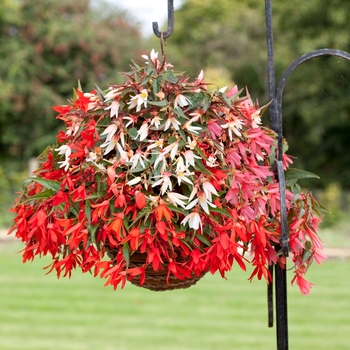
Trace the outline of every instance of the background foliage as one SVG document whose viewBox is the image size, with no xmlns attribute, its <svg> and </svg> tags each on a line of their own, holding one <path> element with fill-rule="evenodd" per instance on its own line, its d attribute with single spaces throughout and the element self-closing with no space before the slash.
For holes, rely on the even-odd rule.
<svg viewBox="0 0 350 350">
<path fill-rule="evenodd" d="M 47 145 L 55 142 L 54 135 L 59 124 L 55 119 L 51 106 L 64 103 L 66 98 L 72 94 L 72 87 L 77 85 L 79 79 L 86 92 L 94 88 L 96 82 L 107 84 L 120 80 L 118 72 L 127 69 L 131 57 L 140 56 L 141 37 L 136 28 L 128 20 L 127 15 L 106 4 L 92 6 L 88 0 L 59 0 L 36 1 L 32 0 L 7 0 L 0 5 L 0 59 L 2 63 L 0 69 L 0 83 L 4 86 L 0 94 L 0 116 L 1 135 L 0 146 L 2 158 L 22 161 L 39 154 Z"/>
</svg>

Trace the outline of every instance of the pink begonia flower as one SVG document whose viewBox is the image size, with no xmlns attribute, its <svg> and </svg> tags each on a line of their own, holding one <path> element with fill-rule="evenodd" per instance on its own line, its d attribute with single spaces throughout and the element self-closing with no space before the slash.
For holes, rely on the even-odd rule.
<svg viewBox="0 0 350 350">
<path fill-rule="evenodd" d="M 234 168 L 240 166 L 241 162 L 241 157 L 236 149 L 232 149 L 227 153 L 226 158 L 231 164 L 232 167 Z"/>
<path fill-rule="evenodd" d="M 233 88 L 226 93 L 227 97 L 229 98 L 233 96 L 238 92 L 238 88 L 236 84 Z"/>
<path fill-rule="evenodd" d="M 213 139 L 216 140 L 216 138 L 221 136 L 222 130 L 222 128 L 215 122 L 218 120 L 210 120 L 208 124 L 207 125 L 209 132 L 210 132 Z"/>
</svg>

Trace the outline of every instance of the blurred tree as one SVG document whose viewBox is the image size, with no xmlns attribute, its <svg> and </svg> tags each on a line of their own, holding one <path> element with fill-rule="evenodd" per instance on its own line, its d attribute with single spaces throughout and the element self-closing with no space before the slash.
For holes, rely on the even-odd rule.
<svg viewBox="0 0 350 350">
<path fill-rule="evenodd" d="M 230 0 L 186 0 L 181 8 L 176 12 L 174 33 L 169 39 L 167 50 L 169 59 L 177 68 L 184 69 L 194 78 L 202 69 L 206 70 L 230 72 L 228 79 L 242 86 L 249 85 L 254 95 L 264 95 L 267 83 L 266 64 L 266 41 L 264 11 L 264 2 L 251 0 L 242 1 Z"/>
<path fill-rule="evenodd" d="M 72 95 L 72 88 L 79 80 L 85 91 L 93 89 L 96 83 L 107 84 L 121 80 L 118 72 L 127 69 L 131 58 L 139 56 L 142 43 L 140 34 L 135 26 L 131 25 L 127 14 L 106 3 L 96 2 L 92 3 L 88 0 L 48 0 L 44 1 L 32 0 L 2 0 L 0 7 L 0 81 L 2 88 L 0 92 L 0 148 L 2 160 L 10 159 L 23 160 L 40 153 L 47 145 L 55 142 L 57 124 L 51 105 L 64 104 L 66 99 Z"/>
<path fill-rule="evenodd" d="M 230 72 L 229 78 L 243 88 L 247 84 L 253 97 L 258 96 L 262 104 L 267 101 L 267 63 L 264 1 L 251 0 L 242 1 L 236 0 L 185 0 L 183 6 L 175 13 L 175 32 L 169 39 L 169 45 L 167 49 L 169 60 L 176 65 L 177 69 L 185 70 L 193 76 L 197 75 L 201 69 L 223 69 Z M 314 59 L 304 64 L 293 73 L 286 86 L 283 102 L 284 132 L 290 146 L 290 153 L 299 157 L 295 161 L 295 166 L 305 168 L 320 175 L 322 181 L 310 182 L 310 186 L 326 187 L 328 183 L 338 181 L 345 187 L 350 188 L 350 145 L 348 138 L 350 130 L 350 63 L 342 59 L 326 57 Z M 350 11 L 350 2 L 346 0 L 320 0 L 316 2 L 300 0 L 281 0 L 273 2 L 273 17 L 275 48 L 276 77 L 279 78 L 292 61 L 301 55 L 312 50 L 328 47 L 350 52 L 350 33 L 347 15 Z"/>
<path fill-rule="evenodd" d="M 349 141 L 350 127 L 350 62 L 340 58 L 332 57 L 322 57 L 313 59 L 299 67 L 291 76 L 286 86 L 283 103 L 285 107 L 283 113 L 284 133 L 289 142 L 292 153 L 298 155 L 295 165 L 299 167 L 304 167 L 321 176 L 321 181 L 310 182 L 310 186 L 318 186 L 327 187 L 328 183 L 340 182 L 343 188 L 350 189 L 350 145 Z M 332 48 L 350 52 L 350 28 L 347 14 L 350 12 L 350 2 L 345 0 L 335 0 L 331 2 L 325 0 L 313 1 L 292 0 L 294 1 L 276 1 L 275 10 L 275 30 L 277 67 L 280 74 L 294 59 L 314 49 Z"/>
</svg>

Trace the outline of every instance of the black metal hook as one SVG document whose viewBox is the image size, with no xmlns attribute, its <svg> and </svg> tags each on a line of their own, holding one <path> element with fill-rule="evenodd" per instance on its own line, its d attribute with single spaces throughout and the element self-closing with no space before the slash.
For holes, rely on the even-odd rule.
<svg viewBox="0 0 350 350">
<path fill-rule="evenodd" d="M 172 34 L 174 26 L 174 9 L 173 0 L 168 0 L 168 26 L 167 31 L 164 32 L 160 32 L 159 29 L 158 22 L 152 22 L 153 27 L 153 31 L 155 35 L 159 38 L 161 38 L 161 34 L 163 33 L 162 38 L 165 39 L 169 37 Z"/>
</svg>

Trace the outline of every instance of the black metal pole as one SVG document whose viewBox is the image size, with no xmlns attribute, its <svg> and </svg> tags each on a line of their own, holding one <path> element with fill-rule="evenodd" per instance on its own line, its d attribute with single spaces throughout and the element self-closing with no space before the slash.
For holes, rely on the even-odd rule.
<svg viewBox="0 0 350 350">
<path fill-rule="evenodd" d="M 275 79 L 274 56 L 273 39 L 272 16 L 272 0 L 265 0 L 266 24 L 267 51 L 268 55 L 268 75 L 269 97 L 272 102 L 270 108 L 270 121 L 271 127 L 278 135 L 277 175 L 279 183 L 281 206 L 281 229 L 282 233 L 281 244 L 282 252 L 284 256 L 288 256 L 288 230 L 286 217 L 285 198 L 285 185 L 283 168 L 282 163 L 282 117 L 279 111 L 276 99 Z M 276 310 L 276 330 L 277 350 L 288 350 L 288 329 L 287 300 L 286 265 L 284 269 L 277 264 L 275 267 L 275 275 L 273 279 L 275 286 Z M 273 289 L 270 284 L 268 287 L 268 321 L 270 328 L 273 324 Z"/>
<path fill-rule="evenodd" d="M 286 268 L 281 268 L 277 263 L 275 266 L 275 279 L 276 307 L 276 325 L 277 347 L 278 350 L 288 350 L 288 326 L 287 303 L 287 287 Z"/>
</svg>

